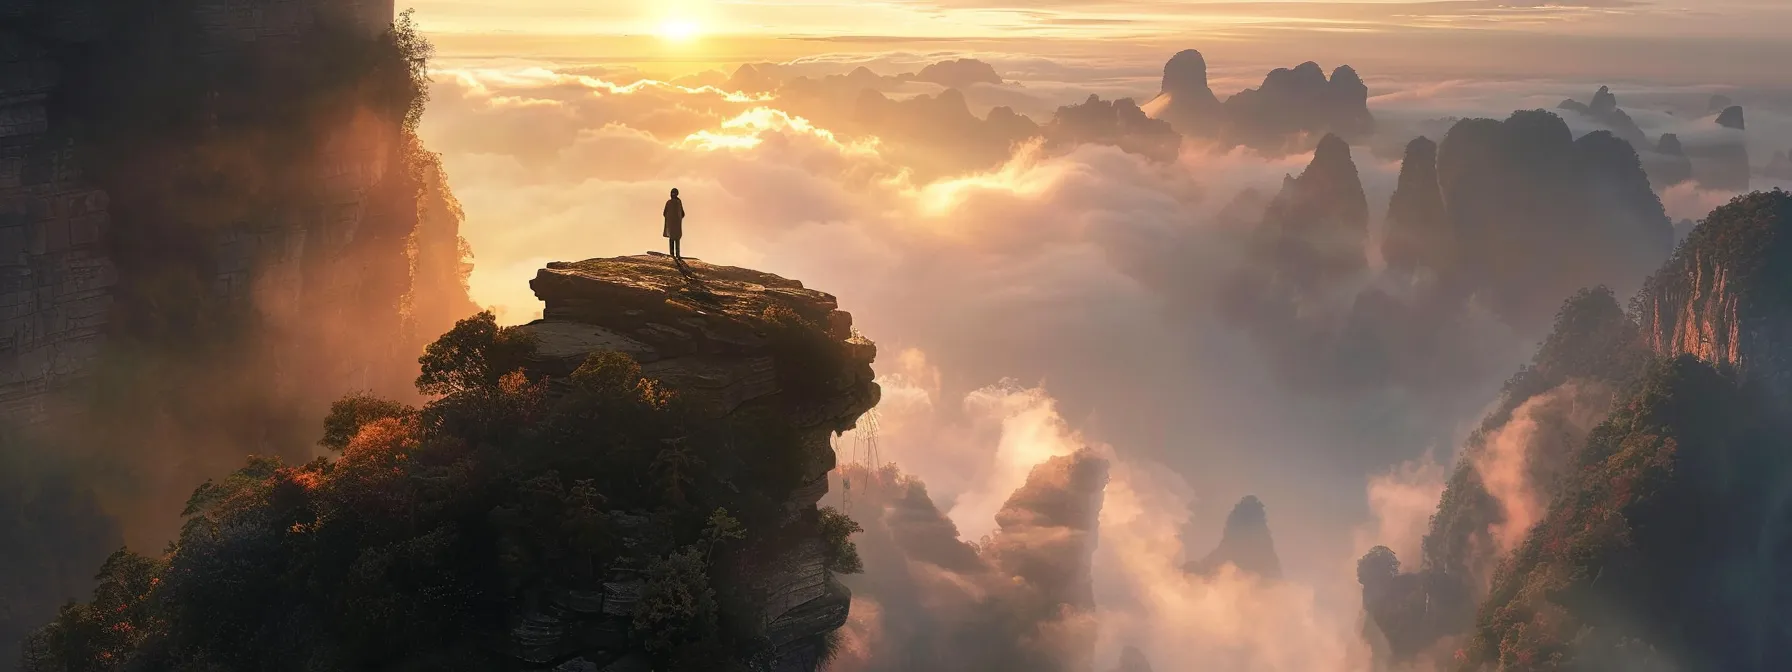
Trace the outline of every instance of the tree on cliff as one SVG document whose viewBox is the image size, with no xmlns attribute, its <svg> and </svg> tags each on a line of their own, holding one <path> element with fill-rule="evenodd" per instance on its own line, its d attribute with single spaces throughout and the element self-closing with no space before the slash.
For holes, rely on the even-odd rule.
<svg viewBox="0 0 1792 672">
<path fill-rule="evenodd" d="M 781 484 L 799 480 L 747 464 L 749 459 L 791 465 L 776 453 L 802 449 L 757 419 L 716 419 L 694 411 L 625 355 L 599 352 L 563 382 L 530 376 L 522 366 L 536 348 L 531 337 L 484 314 L 460 322 L 424 354 L 417 388 L 439 396 L 419 409 L 361 395 L 338 401 L 327 420 L 324 445 L 340 455 L 296 466 L 264 457 L 192 494 L 182 533 L 163 558 L 120 551 L 103 569 L 92 603 L 70 605 L 28 644 L 25 667 L 32 672 L 143 669 L 509 669 L 521 659 L 549 662 L 589 653 L 556 641 L 533 646 L 550 603 L 576 605 L 580 591 L 608 591 L 620 576 L 640 577 L 631 590 L 604 597 L 631 613 L 610 652 L 633 652 L 660 670 L 732 670 L 765 653 L 765 634 L 738 568 L 744 539 L 828 537 L 833 572 L 859 569 L 849 535 L 857 526 L 839 514 L 786 515 Z M 646 478 L 670 441 L 683 451 L 675 491 Z"/>
</svg>

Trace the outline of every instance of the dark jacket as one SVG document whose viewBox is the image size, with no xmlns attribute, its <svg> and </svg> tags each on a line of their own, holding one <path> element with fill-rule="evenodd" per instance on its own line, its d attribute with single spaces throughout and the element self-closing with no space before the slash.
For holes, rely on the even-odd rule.
<svg viewBox="0 0 1792 672">
<path fill-rule="evenodd" d="M 685 217 L 685 211 L 681 200 L 674 196 L 666 204 L 664 208 L 664 227 L 663 236 L 672 239 L 682 239 L 682 224 Z"/>
</svg>

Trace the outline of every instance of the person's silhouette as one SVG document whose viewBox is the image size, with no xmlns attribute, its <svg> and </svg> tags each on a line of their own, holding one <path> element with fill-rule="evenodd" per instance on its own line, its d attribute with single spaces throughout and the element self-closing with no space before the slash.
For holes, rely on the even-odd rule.
<svg viewBox="0 0 1792 672">
<path fill-rule="evenodd" d="M 683 231 L 683 221 L 685 217 L 684 207 L 679 197 L 679 190 L 675 188 L 671 190 L 671 196 L 664 208 L 664 227 L 663 236 L 669 239 L 670 254 L 676 260 L 681 258 L 680 244 Z"/>
</svg>

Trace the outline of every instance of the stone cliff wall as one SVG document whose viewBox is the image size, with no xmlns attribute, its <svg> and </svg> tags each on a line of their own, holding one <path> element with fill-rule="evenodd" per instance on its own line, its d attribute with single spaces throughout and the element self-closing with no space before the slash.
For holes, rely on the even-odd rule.
<svg viewBox="0 0 1792 672">
<path fill-rule="evenodd" d="M 118 205 L 81 170 L 73 141 L 57 129 L 69 120 L 53 118 L 51 101 L 61 88 L 90 86 L 72 75 L 67 48 L 105 39 L 105 14 L 113 3 L 102 0 L 0 0 L 0 421 L 33 422 L 44 420 L 52 395 L 87 377 L 105 350 L 120 270 L 108 244 Z M 375 194 L 396 169 L 401 130 L 395 121 L 347 126 L 323 140 L 314 165 L 321 191 L 305 206 L 224 227 L 212 232 L 212 290 L 219 300 L 259 313 L 275 332 L 296 332 L 320 298 L 354 293 L 366 265 L 345 253 L 372 219 L 403 216 L 375 206 Z M 281 49 L 324 22 L 349 25 L 371 37 L 385 31 L 393 20 L 393 0 L 192 0 L 194 17 L 207 39 L 195 48 L 224 59 L 246 44 Z M 341 388 L 367 387 L 364 367 L 349 366 L 330 383 Z M 392 315 L 393 324 L 368 326 L 396 332 L 399 316 Z M 386 222 L 388 229 L 407 226 L 406 222 Z"/>
<path fill-rule="evenodd" d="M 1764 385 L 1786 399 L 1792 399 L 1792 355 L 1773 345 L 1792 338 L 1792 316 L 1785 308 L 1792 300 L 1792 283 L 1788 283 L 1786 261 L 1792 258 L 1792 194 L 1779 191 L 1753 193 L 1717 209 L 1691 234 L 1683 246 L 1649 282 L 1639 298 L 1637 307 L 1644 335 L 1653 350 L 1665 356 L 1689 354 L 1723 368 L 1735 370 L 1747 380 Z"/>
<path fill-rule="evenodd" d="M 718 418 L 735 414 L 762 414 L 786 428 L 807 457 L 805 482 L 784 501 L 788 523 L 812 515 L 828 490 L 827 475 L 836 465 L 828 436 L 848 429 L 880 399 L 871 368 L 876 345 L 853 334 L 851 314 L 839 310 L 834 297 L 774 275 L 689 260 L 683 273 L 663 255 L 549 264 L 530 285 L 546 305 L 543 319 L 522 328 L 536 336 L 540 345 L 535 368 L 553 378 L 565 378 L 594 351 L 615 350 L 634 356 L 648 377 L 659 379 Z M 824 568 L 825 542 L 816 535 L 793 539 L 748 539 L 747 559 L 730 573 L 760 609 L 759 625 L 777 653 L 771 669 L 781 672 L 815 672 L 826 636 L 846 623 L 852 594 Z M 645 671 L 643 659 L 622 650 L 641 579 L 620 569 L 604 585 L 576 591 L 530 619 L 517 632 L 520 659 L 561 670 Z M 776 328 L 765 312 L 776 305 L 818 326 L 845 357 L 829 363 L 787 354 L 774 343 Z M 826 384 L 797 395 L 789 380 L 798 370 L 820 374 Z"/>
</svg>

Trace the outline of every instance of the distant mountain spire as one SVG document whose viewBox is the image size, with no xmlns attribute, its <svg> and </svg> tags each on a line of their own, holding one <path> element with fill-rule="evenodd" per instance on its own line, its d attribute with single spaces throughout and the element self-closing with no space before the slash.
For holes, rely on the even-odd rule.
<svg viewBox="0 0 1792 672">
<path fill-rule="evenodd" d="M 1244 497 L 1230 513 L 1219 545 L 1203 559 L 1189 564 L 1186 568 L 1189 572 L 1204 575 L 1214 574 L 1229 563 L 1241 571 L 1269 579 L 1278 579 L 1283 575 L 1268 525 L 1265 507 L 1259 499 L 1253 495 Z"/>
</svg>

